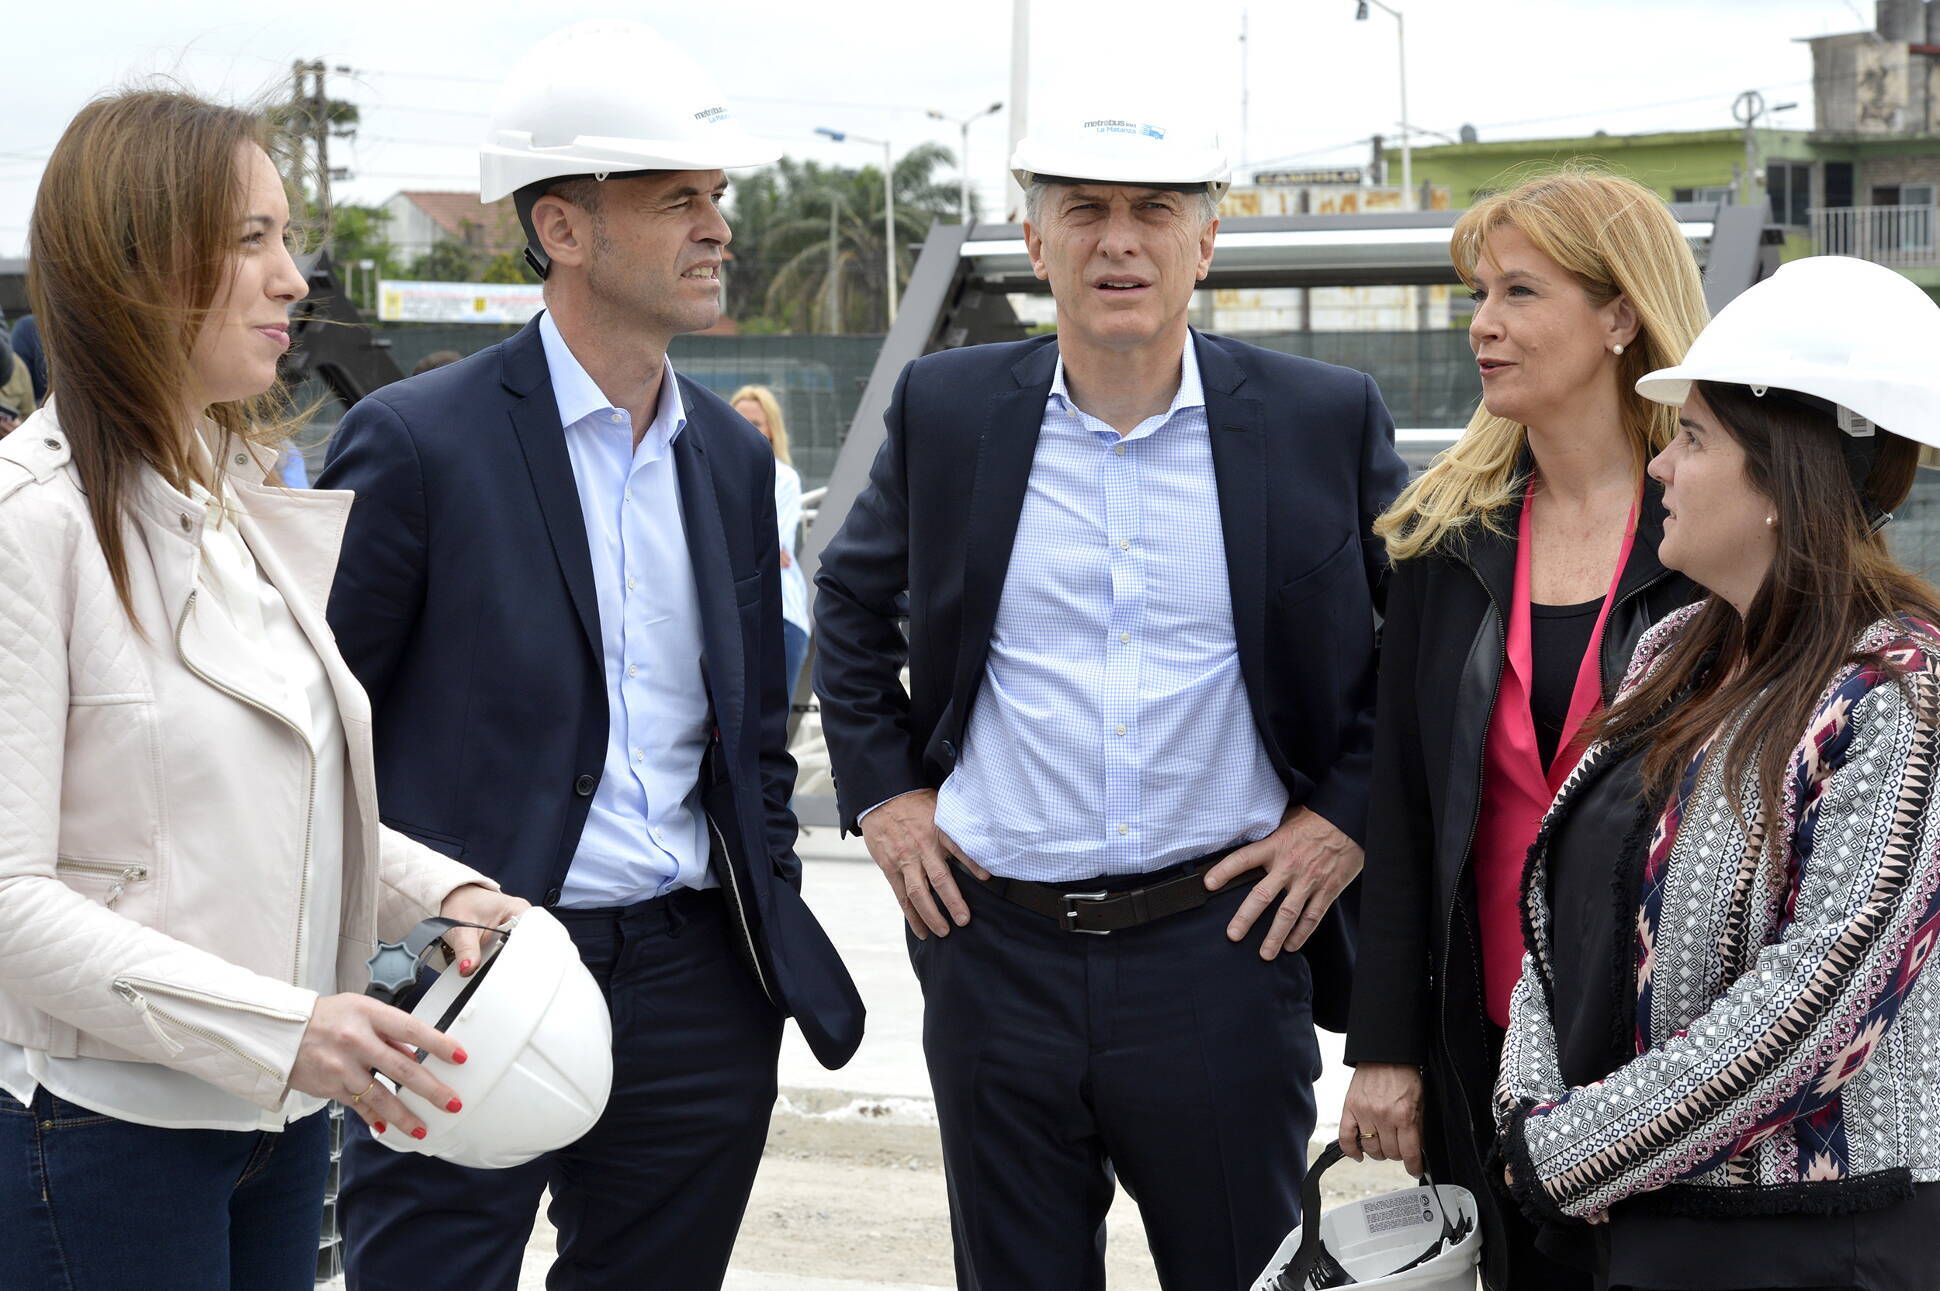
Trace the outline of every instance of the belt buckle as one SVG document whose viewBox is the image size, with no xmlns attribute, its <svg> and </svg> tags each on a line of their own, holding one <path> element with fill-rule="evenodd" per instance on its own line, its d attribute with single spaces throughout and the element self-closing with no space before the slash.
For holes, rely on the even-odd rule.
<svg viewBox="0 0 1940 1291">
<path fill-rule="evenodd" d="M 1101 902 L 1112 894 L 1102 890 L 1089 892 L 1066 892 L 1060 896 L 1065 905 L 1060 917 L 1060 925 L 1066 932 L 1104 936 L 1110 935 L 1110 929 L 1089 929 L 1076 926 L 1079 912 L 1076 902 Z"/>
</svg>

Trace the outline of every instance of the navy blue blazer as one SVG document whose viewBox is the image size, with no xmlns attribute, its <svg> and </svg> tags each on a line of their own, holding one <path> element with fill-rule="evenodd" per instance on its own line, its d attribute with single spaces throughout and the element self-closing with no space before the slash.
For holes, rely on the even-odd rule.
<svg viewBox="0 0 1940 1291">
<path fill-rule="evenodd" d="M 844 827 L 855 830 L 857 813 L 898 793 L 940 785 L 952 769 L 978 692 L 1056 361 L 1055 337 L 942 351 L 905 367 L 885 416 L 888 431 L 866 489 L 823 554 L 817 580 L 815 678 Z M 1376 628 L 1386 573 L 1384 550 L 1369 528 L 1408 479 L 1393 446 L 1393 424 L 1372 380 L 1362 373 L 1195 332 L 1221 516 L 1239 661 L 1257 731 L 1294 804 L 1308 806 L 1358 842 L 1364 842 L 1372 751 Z M 1351 888 L 1303 949 L 1315 972 L 1315 1019 L 1332 1030 L 1344 1029 L 1358 891 Z M 911 673 L 907 694 L 897 680 L 905 660 Z M 907 594 L 908 639 L 897 622 Z"/>
<path fill-rule="evenodd" d="M 536 319 L 512 338 L 456 363 L 386 387 L 355 404 L 336 433 L 318 487 L 355 491 L 328 616 L 345 659 L 370 694 L 383 822 L 494 877 L 507 890 L 540 904 L 556 904 L 602 773 L 609 724 L 597 601 L 585 524 Z M 826 1065 L 839 1068 L 859 1045 L 865 1010 L 841 960 L 801 897 L 792 796 L 796 767 L 787 753 L 773 455 L 765 439 L 713 392 L 680 377 L 688 423 L 673 451 L 702 618 L 703 666 L 717 729 L 702 770 L 703 794 L 740 892 L 748 893 L 749 930 L 764 986 Z"/>
</svg>

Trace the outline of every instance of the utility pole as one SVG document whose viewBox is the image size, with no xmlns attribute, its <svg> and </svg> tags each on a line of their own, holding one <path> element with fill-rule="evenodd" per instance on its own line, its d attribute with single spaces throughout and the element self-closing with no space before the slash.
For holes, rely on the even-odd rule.
<svg viewBox="0 0 1940 1291">
<path fill-rule="evenodd" d="M 830 198 L 827 302 L 828 330 L 831 335 L 840 331 L 841 323 L 840 319 L 841 307 L 839 280 L 839 242 L 838 218 L 839 200 L 831 191 Z"/>
<path fill-rule="evenodd" d="M 1243 165 L 1250 156 L 1249 147 L 1249 111 L 1250 107 L 1249 82 L 1249 38 L 1248 34 L 1249 10 L 1242 8 L 1239 37 L 1240 55 L 1240 137 L 1239 160 Z"/>
<path fill-rule="evenodd" d="M 329 123 L 329 105 L 325 90 L 326 66 L 321 59 L 297 60 L 292 63 L 292 97 L 291 130 L 301 148 L 306 134 L 315 167 L 317 211 L 319 217 L 327 219 L 331 208 L 331 173 L 328 154 Z"/>
</svg>

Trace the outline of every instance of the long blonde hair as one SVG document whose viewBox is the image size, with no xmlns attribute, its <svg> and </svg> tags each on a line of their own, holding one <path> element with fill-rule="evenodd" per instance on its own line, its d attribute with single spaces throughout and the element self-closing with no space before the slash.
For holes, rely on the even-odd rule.
<svg viewBox="0 0 1940 1291">
<path fill-rule="evenodd" d="M 737 389 L 728 401 L 731 407 L 745 400 L 757 403 L 764 412 L 775 457 L 781 462 L 792 466 L 790 446 L 779 402 L 773 391 L 767 385 L 749 384 Z"/>
<path fill-rule="evenodd" d="M 1652 192 L 1635 181 L 1579 165 L 1534 176 L 1510 191 L 1485 198 L 1462 215 L 1451 236 L 1451 258 L 1461 279 L 1472 287 L 1490 232 L 1511 225 L 1572 275 L 1597 306 L 1623 296 L 1637 314 L 1639 334 L 1616 361 L 1623 423 L 1633 438 L 1640 466 L 1670 441 L 1676 429 L 1677 410 L 1642 399 L 1633 388 L 1639 376 L 1678 363 L 1707 320 L 1698 267 L 1667 206 Z M 1460 439 L 1409 485 L 1372 527 L 1394 561 L 1428 553 L 1477 524 L 1501 533 L 1501 515 L 1519 496 L 1518 463 L 1527 439 L 1526 426 L 1478 407 Z"/>
</svg>

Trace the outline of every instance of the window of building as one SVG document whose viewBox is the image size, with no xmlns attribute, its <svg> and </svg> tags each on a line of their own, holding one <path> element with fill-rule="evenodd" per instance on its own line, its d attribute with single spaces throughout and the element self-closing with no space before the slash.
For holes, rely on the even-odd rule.
<svg viewBox="0 0 1940 1291">
<path fill-rule="evenodd" d="M 1717 186 L 1683 187 L 1673 189 L 1673 202 L 1712 203 L 1732 204 L 1735 200 L 1735 191 L 1732 186 Z"/>
<path fill-rule="evenodd" d="M 1792 227 L 1804 227 L 1809 224 L 1811 204 L 1812 170 L 1810 163 L 1775 162 L 1768 165 L 1766 175 L 1767 190 L 1773 219 L 1779 224 Z"/>
</svg>

